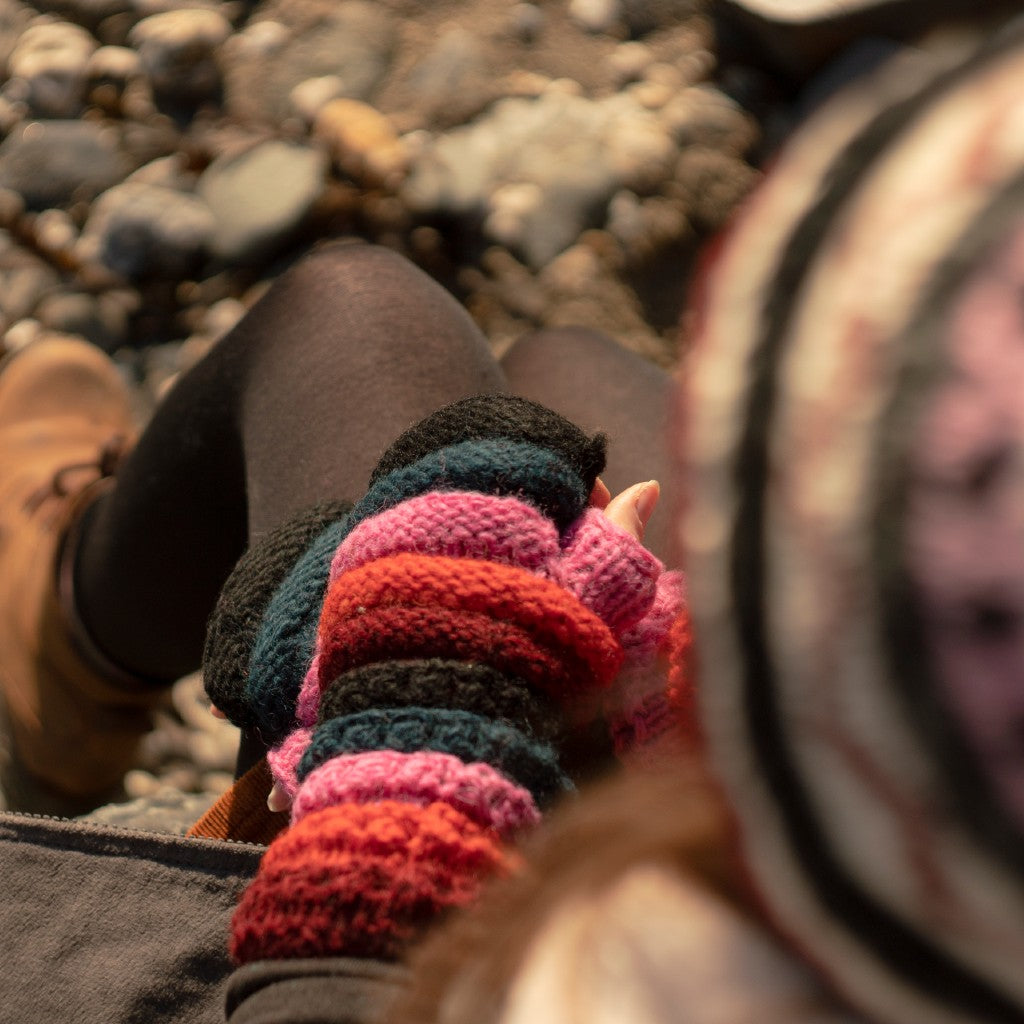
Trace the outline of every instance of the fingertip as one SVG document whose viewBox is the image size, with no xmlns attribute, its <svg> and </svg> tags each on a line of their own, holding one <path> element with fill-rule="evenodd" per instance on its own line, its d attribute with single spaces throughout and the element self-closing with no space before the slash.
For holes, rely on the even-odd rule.
<svg viewBox="0 0 1024 1024">
<path fill-rule="evenodd" d="M 291 798 L 280 783 L 275 782 L 267 798 L 267 806 L 270 811 L 275 812 L 280 812 L 288 810 L 291 805 Z"/>
<path fill-rule="evenodd" d="M 636 500 L 636 512 L 641 523 L 645 528 L 651 518 L 660 497 L 660 484 L 655 478 L 643 483 Z"/>
<path fill-rule="evenodd" d="M 604 510 L 608 505 L 611 500 L 611 494 L 607 486 L 599 476 L 596 480 L 589 497 L 589 501 L 590 505 L 600 510 Z"/>
</svg>

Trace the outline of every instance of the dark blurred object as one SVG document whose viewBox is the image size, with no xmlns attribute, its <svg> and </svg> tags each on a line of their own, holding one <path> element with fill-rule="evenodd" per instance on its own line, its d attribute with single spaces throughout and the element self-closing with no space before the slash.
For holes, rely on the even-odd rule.
<svg viewBox="0 0 1024 1024">
<path fill-rule="evenodd" d="M 814 74 L 853 42 L 872 37 L 908 42 L 939 25 L 976 24 L 1002 19 L 1020 11 L 1020 4 L 1011 0 L 711 0 L 711 11 L 723 63 L 734 61 L 764 68 L 797 83 Z"/>
</svg>

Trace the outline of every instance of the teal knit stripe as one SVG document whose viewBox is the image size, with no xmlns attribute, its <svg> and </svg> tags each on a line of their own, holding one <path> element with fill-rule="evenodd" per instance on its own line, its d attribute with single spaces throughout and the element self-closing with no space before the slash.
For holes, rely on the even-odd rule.
<svg viewBox="0 0 1024 1024">
<path fill-rule="evenodd" d="M 511 778 L 530 791 L 540 808 L 574 788 L 559 766 L 557 754 L 549 745 L 530 738 L 512 726 L 465 711 L 435 708 L 410 707 L 372 710 L 336 718 L 317 727 L 310 745 L 299 763 L 297 775 L 301 783 L 316 767 L 337 756 L 373 750 L 392 750 L 402 753 L 433 751 L 454 755 L 467 763 L 484 762 Z"/>
</svg>

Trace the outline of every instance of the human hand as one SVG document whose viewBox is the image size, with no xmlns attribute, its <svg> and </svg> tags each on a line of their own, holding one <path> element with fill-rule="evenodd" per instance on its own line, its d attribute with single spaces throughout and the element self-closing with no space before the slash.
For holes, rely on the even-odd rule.
<svg viewBox="0 0 1024 1024">
<path fill-rule="evenodd" d="M 657 480 L 650 480 L 634 484 L 613 498 L 604 482 L 598 477 L 590 496 L 591 505 L 603 511 L 605 516 L 636 539 L 642 542 L 645 529 L 653 513 L 660 495 L 660 486 Z"/>
</svg>

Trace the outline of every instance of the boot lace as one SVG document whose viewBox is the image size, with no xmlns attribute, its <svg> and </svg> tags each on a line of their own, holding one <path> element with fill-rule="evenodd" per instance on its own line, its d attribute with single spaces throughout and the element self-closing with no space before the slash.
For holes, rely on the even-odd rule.
<svg viewBox="0 0 1024 1024">
<path fill-rule="evenodd" d="M 49 479 L 26 498 L 25 507 L 28 512 L 35 512 L 50 498 L 66 498 L 82 488 L 70 486 L 70 481 L 76 476 L 93 469 L 97 474 L 91 483 L 114 476 L 130 449 L 128 439 L 122 435 L 115 435 L 102 444 L 96 457 L 90 460 L 67 464 L 57 469 Z"/>
</svg>

